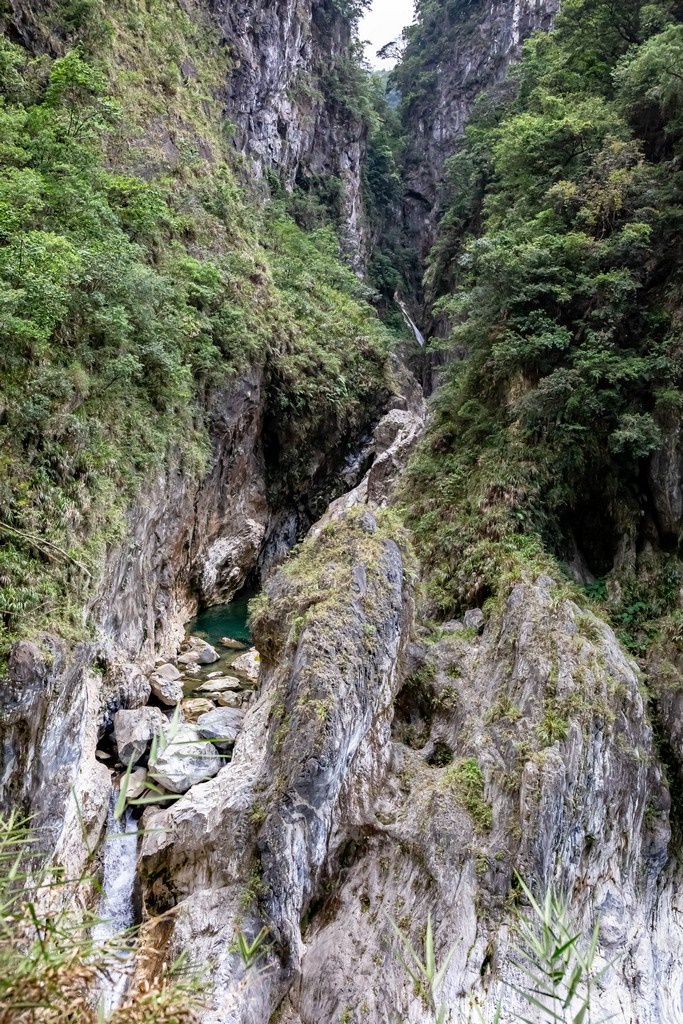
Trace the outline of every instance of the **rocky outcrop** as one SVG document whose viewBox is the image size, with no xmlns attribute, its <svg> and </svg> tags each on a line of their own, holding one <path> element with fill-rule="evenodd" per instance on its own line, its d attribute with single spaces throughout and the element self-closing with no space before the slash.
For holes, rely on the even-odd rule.
<svg viewBox="0 0 683 1024">
<path fill-rule="evenodd" d="M 94 756 L 99 735 L 112 727 L 115 711 L 144 706 L 150 696 L 150 678 L 164 704 L 175 706 L 183 695 L 179 673 L 171 666 L 173 679 L 161 680 L 159 672 L 151 676 L 157 656 L 174 654 L 184 636 L 184 623 L 196 612 L 198 602 L 227 603 L 256 568 L 259 555 L 278 530 L 288 501 L 292 502 L 293 544 L 311 522 L 312 510 L 300 493 L 293 497 L 284 490 L 267 492 L 268 458 L 264 433 L 268 394 L 263 367 L 253 367 L 228 389 L 217 389 L 208 399 L 212 450 L 205 474 L 195 476 L 174 465 L 151 481 L 139 504 L 129 512 L 127 538 L 108 553 L 102 576 L 85 613 L 97 637 L 72 649 L 55 637 L 44 637 L 39 644 L 22 644 L 15 649 L 0 704 L 0 807 L 20 806 L 31 816 L 59 857 L 62 843 L 76 843 L 82 862 L 88 853 L 72 823 L 82 814 L 96 837 L 105 823 L 110 773 Z M 300 481 L 304 489 L 307 473 L 311 490 L 320 495 L 337 487 L 350 443 L 331 432 L 328 452 L 315 452 Z M 83 785 L 81 810 L 71 798 L 72 788 Z"/>
<path fill-rule="evenodd" d="M 407 50 L 404 60 L 411 61 L 429 87 L 419 84 L 415 95 L 404 104 L 403 115 L 408 143 L 404 171 L 403 218 L 408 239 L 423 261 L 432 245 L 442 208 L 446 160 L 456 152 L 458 140 L 463 133 L 477 98 L 505 79 L 510 65 L 519 54 L 521 45 L 536 29 L 549 29 L 559 8 L 559 0 L 476 0 L 433 6 L 423 14 L 425 31 Z"/>
<path fill-rule="evenodd" d="M 401 922 L 417 946 L 429 910 L 435 923 L 442 958 L 455 945 L 443 992 L 449 1011 L 466 1016 L 471 997 L 481 1005 L 486 1020 L 502 992 L 507 1015 L 520 1008 L 513 992 L 500 986 L 513 970 L 507 960 L 513 867 L 539 891 L 553 882 L 570 894 L 586 928 L 599 918 L 602 960 L 613 964 L 600 989 L 600 1008 L 621 1021 L 673 1021 L 676 962 L 671 950 L 683 940 L 680 927 L 670 932 L 676 889 L 671 883 L 669 852 L 669 792 L 659 767 L 634 664 L 625 658 L 609 628 L 561 596 L 548 578 L 540 578 L 535 585 L 518 585 L 479 639 L 458 630 L 428 645 L 411 647 L 412 667 L 397 701 L 393 743 L 386 780 L 368 815 L 352 863 L 328 865 L 331 891 L 303 935 L 306 948 L 300 985 L 291 994 L 282 1020 L 311 1023 L 337 1020 L 345 1007 L 367 1006 L 368 1020 L 424 1020 L 424 1010 L 391 946 L 387 916 Z M 343 969 L 353 959 L 353 974 Z"/>
<path fill-rule="evenodd" d="M 502 993 L 506 1014 L 520 1010 L 514 991 L 503 984 L 515 974 L 508 959 L 515 869 L 539 892 L 552 883 L 569 893 L 583 928 L 600 921 L 600 956 L 610 967 L 600 987 L 600 1005 L 623 1022 L 675 1021 L 677 954 L 683 935 L 676 917 L 678 873 L 671 851 L 671 800 L 641 690 L 640 673 L 603 622 L 577 606 L 547 577 L 514 588 L 503 608 L 409 644 L 411 568 L 366 506 L 341 511 L 309 539 L 299 559 L 273 579 L 255 633 L 264 659 L 258 699 L 248 712 L 230 765 L 149 822 L 157 831 L 142 846 L 147 911 L 151 916 L 175 906 L 169 954 L 188 948 L 212 966 L 217 985 L 207 1022 L 267 1022 L 279 1004 L 279 1020 L 293 1024 L 334 1024 L 353 1010 L 375 1022 L 424 1021 L 425 1009 L 395 952 L 387 917 L 399 922 L 417 945 L 429 911 L 435 924 L 439 957 L 455 946 L 442 994 L 454 1019 L 475 999 L 486 1016 Z M 269 930 L 270 949 L 259 971 L 246 972 L 229 945 L 238 928 L 252 938 L 264 924 Z"/>
<path fill-rule="evenodd" d="M 211 0 L 211 9 L 229 47 L 234 66 L 225 88 L 226 113 L 236 126 L 234 141 L 237 148 L 248 156 L 258 175 L 273 170 L 290 190 L 297 183 L 307 189 L 319 183 L 338 181 L 341 191 L 339 217 L 343 241 L 350 256 L 360 266 L 364 260 L 365 229 L 361 187 L 367 128 L 362 118 L 345 106 L 343 94 L 335 95 L 333 82 L 343 82 L 353 59 L 353 28 L 348 14 L 333 0 L 280 0 L 276 3 L 253 0 L 231 3 L 221 0 Z"/>
<path fill-rule="evenodd" d="M 320 878 L 331 850 L 343 846 L 355 815 L 385 771 L 392 706 L 411 617 L 411 581 L 399 547 L 379 526 L 368 511 L 348 514 L 331 533 L 308 541 L 302 572 L 284 570 L 267 586 L 268 602 L 257 618 L 255 634 L 263 659 L 259 698 L 248 711 L 230 763 L 211 781 L 196 787 L 169 810 L 156 813 L 148 825 L 159 830 L 145 839 L 142 854 L 147 909 L 151 916 L 174 905 L 172 947 L 192 944 L 193 955 L 212 962 L 216 985 L 210 1021 L 267 1020 L 299 969 L 303 952 L 299 922 L 319 893 Z M 249 978 L 246 987 L 232 943 L 237 928 L 259 931 L 263 920 L 268 924 L 274 944 L 270 971 Z"/>
</svg>

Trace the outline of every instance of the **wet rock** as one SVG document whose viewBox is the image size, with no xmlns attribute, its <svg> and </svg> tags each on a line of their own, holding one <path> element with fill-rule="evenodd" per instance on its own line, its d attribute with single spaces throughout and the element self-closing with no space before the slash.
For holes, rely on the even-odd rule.
<svg viewBox="0 0 683 1024">
<path fill-rule="evenodd" d="M 236 676 L 254 685 L 258 682 L 260 667 L 260 656 L 258 652 L 255 648 L 251 648 L 233 662 L 230 667 Z"/>
<path fill-rule="evenodd" d="M 231 749 L 243 725 L 245 713 L 237 708 L 223 707 L 208 712 L 199 717 L 196 724 L 198 734 L 204 739 L 209 739 L 220 751 L 224 752 Z"/>
<path fill-rule="evenodd" d="M 182 711 L 187 721 L 194 723 L 201 715 L 214 710 L 214 706 L 213 701 L 205 697 L 185 698 L 181 703 Z"/>
<path fill-rule="evenodd" d="M 165 663 L 158 667 L 150 677 L 151 690 L 158 699 L 168 706 L 173 706 L 178 704 L 182 698 L 183 692 L 180 672 L 175 666 L 169 663 Z"/>
<path fill-rule="evenodd" d="M 191 725 L 180 725 L 159 752 L 154 765 L 149 765 L 148 776 L 171 793 L 185 793 L 193 786 L 214 776 L 220 769 L 224 762 L 212 744 L 201 740 L 196 728 Z"/>
<path fill-rule="evenodd" d="M 463 621 L 465 628 L 475 629 L 479 634 L 483 631 L 486 621 L 484 614 L 479 608 L 467 610 L 463 618 Z"/>
<path fill-rule="evenodd" d="M 165 724 L 165 719 L 161 711 L 157 707 L 147 707 L 130 710 L 123 709 L 117 712 L 114 717 L 114 732 L 119 759 L 124 766 L 131 763 L 135 764 L 145 755 L 154 735 L 160 735 Z"/>
</svg>

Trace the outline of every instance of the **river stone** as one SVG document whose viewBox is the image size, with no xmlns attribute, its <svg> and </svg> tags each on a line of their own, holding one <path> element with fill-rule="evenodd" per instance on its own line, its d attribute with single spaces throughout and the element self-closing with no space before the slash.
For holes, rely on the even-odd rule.
<svg viewBox="0 0 683 1024">
<path fill-rule="evenodd" d="M 172 793 L 185 793 L 194 785 L 214 776 L 220 769 L 224 762 L 213 745 L 206 742 L 202 742 L 196 728 L 191 725 L 179 725 L 174 736 L 158 754 L 154 766 L 150 766 L 149 775 L 156 782 Z"/>
<path fill-rule="evenodd" d="M 220 693 L 210 694 L 210 698 L 216 702 L 220 707 L 238 708 L 244 705 L 249 696 L 245 691 L 231 691 L 227 690 Z"/>
<path fill-rule="evenodd" d="M 221 645 L 227 648 L 235 650 L 245 650 L 246 646 L 245 644 L 229 637 L 223 637 L 220 641 Z"/>
<path fill-rule="evenodd" d="M 126 798 L 128 801 L 140 798 L 146 790 L 147 769 L 142 766 L 131 773 L 128 782 L 126 793 Z"/>
<path fill-rule="evenodd" d="M 199 654 L 197 650 L 192 650 L 180 655 L 177 660 L 180 665 L 189 666 L 198 662 L 199 658 Z"/>
<path fill-rule="evenodd" d="M 463 621 L 466 628 L 472 628 L 476 629 L 478 633 L 482 633 L 485 623 L 485 617 L 481 609 L 475 608 L 467 611 L 463 617 Z"/>
<path fill-rule="evenodd" d="M 157 668 L 150 678 L 151 689 L 155 696 L 164 703 L 170 706 L 177 705 L 183 696 L 181 674 L 175 666 L 169 663 L 165 663 Z"/>
<path fill-rule="evenodd" d="M 157 707 L 147 707 L 130 710 L 119 710 L 114 717 L 114 732 L 119 758 L 122 764 L 136 763 L 144 756 L 154 734 L 161 734 L 165 721 L 163 714 Z"/>
<path fill-rule="evenodd" d="M 186 719 L 191 722 L 196 722 L 199 716 L 214 710 L 213 702 L 210 699 L 202 697 L 193 697 L 184 699 L 181 705 L 183 713 Z"/>
<path fill-rule="evenodd" d="M 193 653 L 197 653 L 197 662 L 201 665 L 209 665 L 219 660 L 220 656 L 213 646 L 207 643 L 206 643 L 201 647 L 197 647 Z"/>
<path fill-rule="evenodd" d="M 222 707 L 201 715 L 197 720 L 196 727 L 200 737 L 211 740 L 214 745 L 221 751 L 225 752 L 232 747 L 238 734 L 242 727 L 245 713 L 239 709 L 227 707 Z"/>
<path fill-rule="evenodd" d="M 235 674 L 253 684 L 258 682 L 260 666 L 260 657 L 257 650 L 252 647 L 234 661 L 230 667 Z"/>
<path fill-rule="evenodd" d="M 243 682 L 235 676 L 226 675 L 210 679 L 205 683 L 198 687 L 196 692 L 204 694 L 206 692 L 217 693 L 229 690 L 238 690 L 242 688 Z"/>
</svg>

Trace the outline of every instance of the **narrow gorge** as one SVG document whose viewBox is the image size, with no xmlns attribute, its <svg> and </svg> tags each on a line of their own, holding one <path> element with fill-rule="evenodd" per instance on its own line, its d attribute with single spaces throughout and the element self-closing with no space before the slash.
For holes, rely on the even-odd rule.
<svg viewBox="0 0 683 1024">
<path fill-rule="evenodd" d="M 683 1023 L 683 531 L 683 245 L 683 6 L 676 0 L 415 0 L 415 20 L 390 47 L 394 69 L 375 74 L 363 56 L 361 0 L 5 0 L 0 16 L 0 1024 L 455 1024 L 462 1021 Z"/>
</svg>

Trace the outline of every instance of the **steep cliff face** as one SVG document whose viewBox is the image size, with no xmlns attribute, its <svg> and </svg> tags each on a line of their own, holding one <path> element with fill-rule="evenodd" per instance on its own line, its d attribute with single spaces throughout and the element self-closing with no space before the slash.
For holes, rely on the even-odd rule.
<svg viewBox="0 0 683 1024">
<path fill-rule="evenodd" d="M 104 824 L 110 791 L 109 771 L 94 757 L 98 738 L 111 724 L 115 710 L 143 706 L 150 695 L 145 675 L 153 668 L 156 657 L 174 654 L 184 634 L 183 626 L 199 606 L 228 602 L 251 575 L 276 564 L 308 528 L 324 497 L 357 480 L 365 467 L 361 457 L 349 468 L 349 439 L 341 422 L 328 436 L 329 449 L 312 451 L 301 470 L 296 493 L 267 485 L 273 468 L 264 426 L 270 414 L 263 367 L 256 367 L 231 388 L 214 392 L 210 404 L 212 451 L 209 470 L 199 479 L 171 466 L 154 480 L 131 512 L 125 541 L 109 551 L 100 583 L 85 612 L 96 639 L 73 646 L 49 634 L 18 644 L 12 652 L 0 713 L 0 805 L 7 809 L 17 805 L 31 814 L 47 845 L 74 871 L 81 869 Z M 73 827 L 80 815 L 84 821 L 88 842 Z"/>
<path fill-rule="evenodd" d="M 339 95 L 335 95 L 333 83 L 355 61 L 352 23 L 332 0 L 281 0 L 276 4 L 253 0 L 235 4 L 212 0 L 211 9 L 228 45 L 234 66 L 225 90 L 226 112 L 237 127 L 234 138 L 237 149 L 247 154 L 259 174 L 272 169 L 290 190 L 297 184 L 308 186 L 338 178 L 341 186 L 340 225 L 348 251 L 360 260 L 364 241 L 361 177 L 366 146 L 367 126 L 361 117 L 350 114 Z"/>
<path fill-rule="evenodd" d="M 367 492 L 333 509 L 295 563 L 267 586 L 268 603 L 257 619 L 256 637 L 264 662 L 257 702 L 249 712 L 231 764 L 173 806 L 144 820 L 156 832 L 143 842 L 144 899 L 152 924 L 159 913 L 174 908 L 172 930 L 161 920 L 158 928 L 170 956 L 186 948 L 211 968 L 215 985 L 205 1020 L 215 1023 L 280 1020 L 296 1024 L 334 1024 L 339 1018 L 423 1022 L 426 1011 L 393 946 L 388 917 L 402 924 L 418 948 L 428 911 L 435 922 L 439 958 L 455 947 L 441 995 L 453 1020 L 476 1002 L 487 1020 L 502 994 L 505 1015 L 524 1011 L 510 984 L 518 980 L 508 959 L 514 867 L 537 889 L 554 883 L 568 893 L 586 930 L 600 920 L 600 963 L 610 965 L 600 985 L 600 1007 L 624 1022 L 671 1022 L 680 1016 L 677 954 L 683 939 L 678 918 L 680 872 L 671 840 L 672 804 L 641 690 L 640 674 L 604 623 L 566 598 L 548 576 L 514 588 L 506 602 L 485 624 L 482 615 L 431 633 L 414 629 L 409 563 L 366 507 Z M 252 938 L 265 924 L 271 943 L 258 968 L 247 972 L 229 943 L 237 928 Z"/>
<path fill-rule="evenodd" d="M 519 54 L 522 43 L 537 29 L 550 29 L 559 7 L 559 0 L 477 0 L 473 3 L 463 2 L 425 6 L 418 26 L 409 30 L 409 41 L 397 73 L 397 83 L 402 93 L 402 115 L 408 141 L 404 170 L 403 216 L 407 235 L 423 261 L 434 241 L 436 228 L 441 214 L 446 160 L 454 154 L 477 97 L 504 81 L 511 64 Z"/>
<path fill-rule="evenodd" d="M 352 79 L 359 73 L 353 13 L 330 0 L 245 0 L 236 4 L 210 0 L 206 4 L 182 3 L 182 11 L 204 31 L 208 20 L 219 32 L 218 44 L 227 54 L 229 70 L 215 85 L 216 97 L 222 101 L 234 148 L 246 158 L 245 170 L 251 181 L 272 172 L 289 192 L 296 186 L 330 196 L 346 255 L 360 269 L 367 256 L 368 228 L 364 211 L 361 185 L 368 130 L 367 120 L 347 102 L 353 92 Z M 54 0 L 12 0 L 10 34 L 31 50 L 59 53 L 78 40 L 78 14 L 65 14 Z M 150 127 L 171 163 L 177 165 L 183 156 L 160 120 Z M 180 73 L 190 83 L 198 74 L 190 55 L 180 61 Z M 211 145 L 199 146 L 203 158 L 216 159 Z"/>
</svg>

